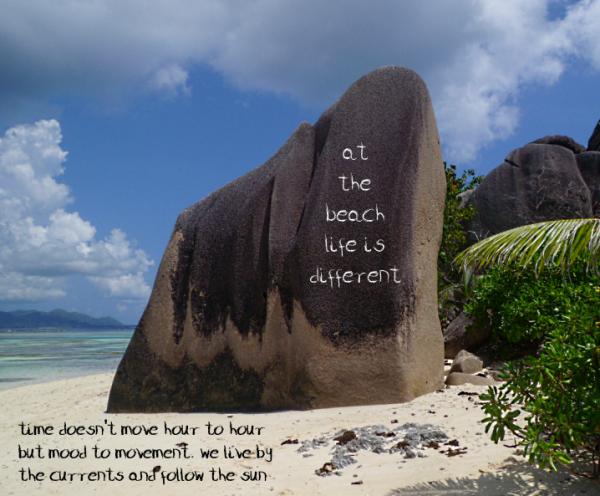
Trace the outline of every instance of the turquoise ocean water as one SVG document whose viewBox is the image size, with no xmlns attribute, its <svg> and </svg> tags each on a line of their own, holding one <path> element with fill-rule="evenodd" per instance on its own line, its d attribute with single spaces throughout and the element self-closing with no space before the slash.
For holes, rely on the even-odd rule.
<svg viewBox="0 0 600 496">
<path fill-rule="evenodd" d="M 4 390 L 38 383 L 115 371 L 133 334 L 134 328 L 99 330 L 78 329 L 74 330 L 47 330 L 0 332 L 0 390 Z"/>
</svg>

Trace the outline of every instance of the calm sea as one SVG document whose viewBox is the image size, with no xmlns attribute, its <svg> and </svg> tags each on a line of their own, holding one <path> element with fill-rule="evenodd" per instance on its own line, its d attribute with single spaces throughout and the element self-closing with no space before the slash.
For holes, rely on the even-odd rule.
<svg viewBox="0 0 600 496">
<path fill-rule="evenodd" d="M 134 328 L 97 330 L 78 329 L 74 330 L 56 330 L 0 332 L 0 390 L 4 390 L 27 385 L 95 374 L 115 371 L 133 334 Z"/>
</svg>

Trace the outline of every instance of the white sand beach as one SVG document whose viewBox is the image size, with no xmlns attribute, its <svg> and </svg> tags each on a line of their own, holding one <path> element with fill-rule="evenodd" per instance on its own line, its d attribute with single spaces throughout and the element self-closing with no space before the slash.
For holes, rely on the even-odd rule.
<svg viewBox="0 0 600 496">
<path fill-rule="evenodd" d="M 364 406 L 304 411 L 286 411 L 263 414 L 105 414 L 113 374 L 103 374 L 0 391 L 0 495 L 54 494 L 169 495 L 173 494 L 242 495 L 485 495 L 490 496 L 599 494 L 598 486 L 590 481 L 574 477 L 564 468 L 555 473 L 529 466 L 513 447 L 494 444 L 484 432 L 483 413 L 477 405 L 477 396 L 463 393 L 481 393 L 486 388 L 468 385 L 449 388 L 423 396 L 404 404 Z M 375 426 L 398 430 L 396 437 L 384 440 L 390 448 L 403 438 L 401 427 L 407 423 L 433 424 L 446 433 L 453 444 L 420 450 L 424 457 L 407 458 L 401 453 L 359 451 L 353 454 L 355 463 L 326 476 L 317 476 L 316 471 L 330 461 L 336 441 L 330 440 L 339 430 Z M 297 452 L 303 443 L 325 435 L 328 444 L 301 453 Z M 80 459 L 49 459 L 49 449 L 57 449 L 61 456 L 84 451 L 87 457 Z M 66 424 L 69 428 L 101 426 L 70 435 L 59 434 Z M 165 426 L 190 426 L 188 433 L 165 433 Z M 121 426 L 132 426 L 136 432 L 144 426 L 151 432 L 121 435 Z M 232 427 L 255 426 L 252 434 L 231 432 Z M 41 425 L 47 433 L 22 434 Z M 131 473 L 143 477 L 157 480 L 129 481 Z M 212 449 L 213 459 L 202 458 L 201 449 L 210 455 Z M 116 459 L 116 449 L 121 449 L 124 457 Z M 298 444 L 281 444 L 287 440 L 298 440 Z M 208 422 L 217 432 L 207 433 Z M 175 480 L 196 478 L 203 474 L 203 480 Z M 224 426 L 223 433 L 218 435 L 218 425 Z M 508 438 L 504 444 L 514 444 Z"/>
</svg>

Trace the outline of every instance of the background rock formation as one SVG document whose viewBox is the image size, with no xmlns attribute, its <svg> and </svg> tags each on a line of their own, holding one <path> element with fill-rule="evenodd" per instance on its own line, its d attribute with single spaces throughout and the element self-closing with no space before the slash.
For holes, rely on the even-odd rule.
<svg viewBox="0 0 600 496">
<path fill-rule="evenodd" d="M 471 243 L 489 236 L 524 225 L 545 221 L 575 218 L 588 218 L 600 214 L 600 152 L 590 152 L 571 138 L 564 136 L 548 136 L 509 153 L 503 164 L 492 170 L 472 193 L 465 195 L 467 205 L 472 205 L 477 212 L 474 218 L 467 227 Z"/>
<path fill-rule="evenodd" d="M 225 186 L 180 214 L 159 269 L 151 298 L 115 376 L 108 407 L 108 412 L 207 411 L 249 411 L 402 402 L 435 390 L 443 384 L 443 342 L 436 307 L 436 260 L 441 237 L 445 181 L 439 138 L 428 92 L 422 80 L 411 70 L 386 66 L 359 79 L 313 126 L 303 122 L 282 147 L 266 164 Z M 374 222 L 327 221 L 326 209 L 368 212 L 367 218 L 378 217 Z M 369 191 L 342 191 L 342 174 L 349 188 L 351 173 L 356 181 L 370 178 Z M 352 283 L 328 279 L 329 270 L 353 271 Z M 340 255 L 338 239 L 356 240 L 355 252 Z M 369 282 L 367 273 L 395 268 L 390 283 L 381 272 Z M 337 254 L 325 250 L 326 235 L 338 247 Z M 386 246 L 380 253 L 372 249 L 378 239 Z M 354 160 L 342 158 L 346 148 L 352 151 Z M 314 283 L 320 270 L 326 282 Z M 364 273 L 359 284 L 355 275 Z"/>
</svg>

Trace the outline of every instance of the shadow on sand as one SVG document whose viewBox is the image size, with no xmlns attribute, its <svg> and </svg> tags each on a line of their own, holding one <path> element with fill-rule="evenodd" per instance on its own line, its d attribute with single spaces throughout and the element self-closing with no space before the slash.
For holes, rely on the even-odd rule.
<svg viewBox="0 0 600 496">
<path fill-rule="evenodd" d="M 478 477 L 466 477 L 427 482 L 392 490 L 387 496 L 427 496 L 528 496 L 572 496 L 582 494 L 595 495 L 600 494 L 600 487 L 590 480 L 572 475 L 566 468 L 558 467 L 558 472 L 551 472 L 528 465 L 526 461 L 522 460 L 516 463 L 504 466 L 496 473 L 483 473 Z"/>
</svg>

